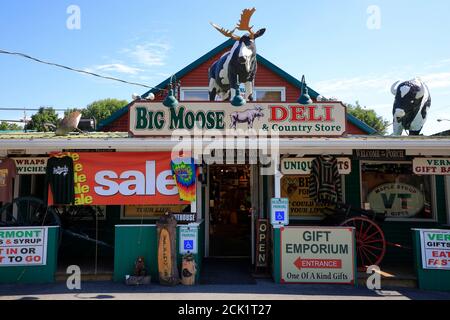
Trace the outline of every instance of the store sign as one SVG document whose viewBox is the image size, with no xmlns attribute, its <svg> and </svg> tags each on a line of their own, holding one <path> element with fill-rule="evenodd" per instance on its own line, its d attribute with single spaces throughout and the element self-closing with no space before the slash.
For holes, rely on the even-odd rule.
<svg viewBox="0 0 450 320">
<path fill-rule="evenodd" d="M 309 176 L 291 176 L 287 175 L 282 177 L 281 182 L 281 197 L 289 198 L 289 213 L 290 217 L 303 217 L 320 216 L 322 215 L 322 211 L 327 205 L 317 203 L 315 200 L 310 197 L 309 182 Z"/>
<path fill-rule="evenodd" d="M 289 200 L 286 198 L 272 198 L 271 201 L 271 221 L 272 225 L 288 225 L 289 223 Z"/>
<path fill-rule="evenodd" d="M 354 284 L 355 278 L 354 229 L 341 227 L 328 228 L 316 227 L 283 227 L 281 230 L 281 283 L 318 283 L 341 284 Z"/>
<path fill-rule="evenodd" d="M 181 212 L 186 205 L 169 205 L 162 204 L 160 205 L 128 205 L 124 207 L 122 218 L 127 219 L 158 219 L 167 212 Z"/>
<path fill-rule="evenodd" d="M 311 157 L 312 158 L 288 158 L 282 159 L 281 164 L 281 173 L 287 175 L 310 175 L 312 167 L 312 163 L 315 158 Z M 351 159 L 344 157 L 338 157 L 336 159 L 338 163 L 338 170 L 340 175 L 346 175 L 351 173 Z"/>
<path fill-rule="evenodd" d="M 12 158 L 15 162 L 18 174 L 22 175 L 39 174 L 45 174 L 46 172 L 47 163 L 48 157 L 41 157 L 37 158 Z"/>
<path fill-rule="evenodd" d="M 413 170 L 414 174 L 421 175 L 450 175 L 450 158 L 413 158 Z"/>
<path fill-rule="evenodd" d="M 268 242 L 269 222 L 267 219 L 257 219 L 256 251 L 256 267 L 264 268 L 268 266 Z"/>
<path fill-rule="evenodd" d="M 283 136 L 342 136 L 346 130 L 346 107 L 341 103 L 331 102 L 306 105 L 279 103 L 248 103 L 240 108 L 233 107 L 229 102 L 207 102 L 185 103 L 176 108 L 167 108 L 161 103 L 144 103 L 138 102 L 130 107 L 130 132 L 136 136 L 170 136 L 174 130 L 179 129 L 187 130 L 192 134 L 205 134 L 204 130 L 215 130 L 227 135 L 234 135 L 237 129 L 245 129 L 252 128 L 257 131 L 262 130 L 271 133 L 278 133 Z"/>
<path fill-rule="evenodd" d="M 47 241 L 48 229 L 45 227 L 11 227 L 7 228 L 0 228 L 0 267 L 5 266 L 41 266 L 46 265 L 47 251 Z"/>
<path fill-rule="evenodd" d="M 354 158 L 360 160 L 375 160 L 396 161 L 406 160 L 406 155 L 405 150 L 385 149 L 362 149 L 358 150 L 354 150 L 353 153 Z"/>
<path fill-rule="evenodd" d="M 431 269 L 450 270 L 450 230 L 420 230 L 421 251 L 422 255 L 422 265 L 423 269 Z"/>
<path fill-rule="evenodd" d="M 370 208 L 376 212 L 384 213 L 389 217 L 405 218 L 412 217 L 419 213 L 423 209 L 425 200 L 424 195 L 420 190 L 413 186 L 403 183 L 387 183 L 376 187 L 368 195 L 368 201 L 370 205 Z"/>
<path fill-rule="evenodd" d="M 188 204 L 179 199 L 178 190 L 175 183 L 170 166 L 171 152 L 124 152 L 122 153 L 65 153 L 74 159 L 75 205 L 156 205 L 169 203 L 175 205 Z"/>
<path fill-rule="evenodd" d="M 179 238 L 179 253 L 182 254 L 187 254 L 191 253 L 196 254 L 198 253 L 198 228 L 194 228 L 187 226 L 181 226 L 179 232 L 180 237 Z"/>
</svg>

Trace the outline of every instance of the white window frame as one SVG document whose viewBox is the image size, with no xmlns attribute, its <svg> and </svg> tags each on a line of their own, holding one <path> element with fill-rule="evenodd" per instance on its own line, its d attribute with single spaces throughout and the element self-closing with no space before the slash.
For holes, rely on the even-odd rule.
<svg viewBox="0 0 450 320">
<path fill-rule="evenodd" d="M 285 102 L 286 100 L 286 88 L 284 87 L 254 87 L 253 90 L 256 95 L 256 91 L 280 91 L 281 93 L 281 102 Z M 207 91 L 209 94 L 209 88 L 207 87 L 180 87 L 180 99 L 181 101 L 185 101 L 185 91 Z"/>
<path fill-rule="evenodd" d="M 181 87 L 180 90 L 180 99 L 181 101 L 185 101 L 185 91 L 204 91 L 208 92 L 208 96 L 209 94 L 209 88 L 207 87 Z M 207 101 L 210 99 L 206 100 Z M 186 101 L 189 102 L 191 101 Z"/>
<path fill-rule="evenodd" d="M 436 187 L 436 180 L 434 175 L 430 175 L 431 181 L 431 193 L 432 211 L 433 219 L 415 218 L 400 218 L 386 217 L 385 221 L 390 222 L 438 222 L 437 208 Z M 388 161 L 366 160 L 359 160 L 359 171 L 360 175 L 359 180 L 360 194 L 360 198 L 361 208 L 365 207 L 364 206 L 363 198 L 362 181 L 362 164 L 366 163 L 369 164 L 387 164 L 385 163 L 392 164 L 408 164 L 412 165 L 412 161 Z"/>
<path fill-rule="evenodd" d="M 285 102 L 286 100 L 286 88 L 284 87 L 254 87 L 253 91 L 254 91 L 256 97 L 256 91 L 280 91 L 281 93 L 281 102 Z M 256 102 L 258 102 L 257 100 Z"/>
</svg>

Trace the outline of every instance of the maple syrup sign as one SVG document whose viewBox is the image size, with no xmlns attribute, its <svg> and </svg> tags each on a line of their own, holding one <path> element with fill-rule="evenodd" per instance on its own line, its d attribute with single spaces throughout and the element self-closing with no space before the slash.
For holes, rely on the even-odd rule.
<svg viewBox="0 0 450 320">
<path fill-rule="evenodd" d="M 309 105 L 301 105 L 294 103 L 249 103 L 241 107 L 234 107 L 228 102 L 196 102 L 181 104 L 176 108 L 168 108 L 160 103 L 146 103 L 136 102 L 130 108 L 130 132 L 135 136 L 164 136 L 171 135 L 174 130 L 180 129 L 187 130 L 194 135 L 201 135 L 210 130 L 222 132 L 227 135 L 233 135 L 240 129 L 252 129 L 257 131 L 262 130 L 271 133 L 277 133 L 282 136 L 342 136 L 346 130 L 346 108 L 342 103 L 338 102 L 317 103 Z"/>
</svg>

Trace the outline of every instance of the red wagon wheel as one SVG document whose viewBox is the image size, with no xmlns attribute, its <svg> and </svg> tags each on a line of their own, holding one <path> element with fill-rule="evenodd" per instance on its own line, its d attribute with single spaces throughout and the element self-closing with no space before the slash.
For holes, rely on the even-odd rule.
<svg viewBox="0 0 450 320">
<path fill-rule="evenodd" d="M 365 217 L 353 217 L 343 222 L 341 225 L 355 228 L 356 245 L 357 253 L 357 262 L 358 270 L 362 271 L 366 271 L 367 267 L 380 264 L 386 252 L 386 242 L 384 234 L 378 224 L 371 220 Z"/>
</svg>

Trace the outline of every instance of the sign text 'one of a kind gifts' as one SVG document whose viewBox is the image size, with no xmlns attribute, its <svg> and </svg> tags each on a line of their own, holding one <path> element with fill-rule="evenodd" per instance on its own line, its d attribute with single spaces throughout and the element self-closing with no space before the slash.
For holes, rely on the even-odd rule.
<svg viewBox="0 0 450 320">
<path fill-rule="evenodd" d="M 349 284 L 353 285 L 355 281 L 355 264 L 354 229 L 346 227 L 335 227 L 331 228 L 319 227 L 294 227 L 281 227 L 281 283 L 318 283 L 341 284 Z"/>
<path fill-rule="evenodd" d="M 75 205 L 144 205 L 148 204 L 157 205 L 171 204 L 176 205 L 189 203 L 180 199 L 178 190 L 171 167 L 171 152 L 120 152 L 116 153 L 106 152 L 93 153 L 89 152 L 67 152 L 66 155 L 72 157 L 74 163 Z M 49 195 L 49 203 L 52 204 L 52 199 Z"/>
</svg>

